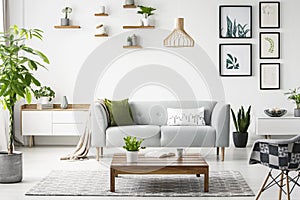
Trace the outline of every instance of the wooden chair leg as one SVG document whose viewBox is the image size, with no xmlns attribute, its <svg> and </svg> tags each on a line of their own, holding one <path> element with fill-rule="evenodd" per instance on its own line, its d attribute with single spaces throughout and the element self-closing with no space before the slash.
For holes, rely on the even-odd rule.
<svg viewBox="0 0 300 200">
<path fill-rule="evenodd" d="M 218 148 L 217 146 L 216 151 L 217 156 L 219 156 L 219 146 Z"/>
<path fill-rule="evenodd" d="M 261 187 L 261 188 L 258 194 L 257 195 L 256 200 L 258 200 L 264 189 L 265 185 L 266 185 L 268 180 L 271 175 L 271 170 L 270 170 L 262 186 Z"/>
<path fill-rule="evenodd" d="M 288 172 L 286 172 L 286 180 L 287 194 L 288 200 L 290 200 L 290 192 L 289 183 L 289 179 Z"/>
<path fill-rule="evenodd" d="M 282 170 L 280 178 L 280 182 L 279 195 L 279 200 L 281 200 L 282 196 L 282 189 L 284 176 L 284 172 Z"/>
<path fill-rule="evenodd" d="M 103 156 L 104 147 L 100 147 L 100 154 L 102 158 Z"/>
<path fill-rule="evenodd" d="M 221 154 L 222 158 L 221 161 L 224 161 L 225 157 L 225 147 L 221 147 Z"/>
</svg>

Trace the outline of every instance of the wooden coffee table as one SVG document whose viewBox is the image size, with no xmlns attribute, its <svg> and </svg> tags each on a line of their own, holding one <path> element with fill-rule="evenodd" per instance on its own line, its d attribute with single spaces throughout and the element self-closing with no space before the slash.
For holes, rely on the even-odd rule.
<svg viewBox="0 0 300 200">
<path fill-rule="evenodd" d="M 126 163 L 126 154 L 114 154 L 110 168 L 110 191 L 115 193 L 115 178 L 120 174 L 194 174 L 198 177 L 200 177 L 200 174 L 204 174 L 204 192 L 209 192 L 209 166 L 202 156 L 199 154 L 189 154 L 185 155 L 181 158 L 174 157 L 160 158 L 145 157 L 144 155 L 139 155 L 138 162 L 136 163 Z"/>
</svg>

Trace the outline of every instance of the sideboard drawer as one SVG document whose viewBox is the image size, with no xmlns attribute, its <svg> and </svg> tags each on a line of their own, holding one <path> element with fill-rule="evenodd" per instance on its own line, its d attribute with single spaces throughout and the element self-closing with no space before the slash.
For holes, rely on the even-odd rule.
<svg viewBox="0 0 300 200">
<path fill-rule="evenodd" d="M 84 125 L 82 124 L 53 124 L 53 136 L 64 136 L 73 135 L 78 136 L 83 134 L 84 129 Z"/>
<path fill-rule="evenodd" d="M 283 118 L 262 118 L 257 121 L 257 134 L 260 135 L 289 135 L 298 134 L 300 131 L 300 119 L 298 118 L 287 118 L 281 117 Z"/>
<path fill-rule="evenodd" d="M 71 123 L 69 124 L 76 123 L 84 123 L 86 119 L 88 111 L 68 111 L 64 112 L 60 111 L 53 111 L 53 123 L 57 124 L 60 123 Z"/>
</svg>

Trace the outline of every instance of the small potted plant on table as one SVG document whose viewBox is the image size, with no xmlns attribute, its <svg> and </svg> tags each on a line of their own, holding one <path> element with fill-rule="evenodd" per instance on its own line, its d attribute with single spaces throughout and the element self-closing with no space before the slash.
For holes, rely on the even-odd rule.
<svg viewBox="0 0 300 200">
<path fill-rule="evenodd" d="M 237 118 L 233 110 L 232 108 L 231 111 L 233 119 L 233 120 L 236 130 L 236 132 L 233 132 L 233 140 L 236 147 L 246 147 L 248 139 L 248 133 L 247 131 L 249 127 L 250 123 L 250 118 L 251 106 L 249 106 L 247 111 L 246 114 L 242 105 L 237 114 Z"/>
<path fill-rule="evenodd" d="M 137 6 L 141 9 L 136 13 L 141 14 L 145 17 L 142 19 L 143 25 L 144 26 L 149 26 L 150 22 L 149 21 L 149 17 L 152 15 L 154 15 L 153 11 L 157 10 L 156 9 L 151 7 L 141 6 Z"/>
<path fill-rule="evenodd" d="M 126 153 L 127 162 L 137 162 L 138 158 L 138 153 L 140 149 L 144 149 L 146 147 L 141 147 L 141 143 L 144 141 L 143 139 L 139 140 L 138 141 L 136 137 L 128 136 L 124 138 L 123 138 L 125 143 L 126 144 L 122 147 L 127 150 Z"/>
<path fill-rule="evenodd" d="M 288 90 L 290 91 L 283 94 L 288 95 L 288 99 L 289 99 L 295 102 L 296 104 L 296 108 L 294 110 L 294 116 L 296 117 L 300 117 L 300 93 L 299 91 L 300 87 L 297 88 Z"/>
</svg>

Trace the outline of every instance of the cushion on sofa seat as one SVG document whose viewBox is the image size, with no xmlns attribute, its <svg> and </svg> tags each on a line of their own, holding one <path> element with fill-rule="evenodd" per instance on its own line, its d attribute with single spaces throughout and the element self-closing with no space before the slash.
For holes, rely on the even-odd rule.
<svg viewBox="0 0 300 200">
<path fill-rule="evenodd" d="M 159 147 L 160 145 L 160 126 L 154 125 L 133 125 L 131 126 L 126 126 L 110 127 L 106 129 L 106 146 L 109 147 L 122 147 L 124 144 L 123 138 L 129 135 L 137 137 L 137 139 L 144 139 L 142 146 L 151 147 Z"/>
<path fill-rule="evenodd" d="M 213 127 L 209 126 L 161 126 L 161 146 L 166 147 L 213 147 L 215 146 L 216 138 L 216 131 Z"/>
</svg>

